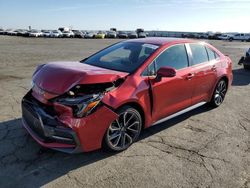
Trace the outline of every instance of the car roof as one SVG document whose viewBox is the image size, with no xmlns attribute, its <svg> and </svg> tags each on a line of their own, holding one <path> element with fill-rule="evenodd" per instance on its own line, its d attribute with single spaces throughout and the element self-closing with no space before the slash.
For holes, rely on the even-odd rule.
<svg viewBox="0 0 250 188">
<path fill-rule="evenodd" d="M 164 45 L 168 43 L 174 42 L 183 43 L 190 42 L 194 42 L 194 40 L 188 39 L 178 38 L 162 37 L 146 37 L 148 38 L 143 38 L 135 39 L 127 40 L 127 42 L 135 42 L 148 43 L 158 45 Z"/>
</svg>

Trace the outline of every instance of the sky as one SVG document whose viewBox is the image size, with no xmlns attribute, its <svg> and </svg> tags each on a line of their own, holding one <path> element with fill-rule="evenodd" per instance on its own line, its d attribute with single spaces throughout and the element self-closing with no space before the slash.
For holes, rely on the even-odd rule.
<svg viewBox="0 0 250 188">
<path fill-rule="evenodd" d="M 143 28 L 147 30 L 187 31 L 205 32 L 209 31 L 232 32 L 250 32 L 250 0 L 0 0 L 0 27 L 5 28 L 28 28 L 28 26 L 38 29 L 55 29 L 64 26 L 69 26 L 74 29 L 89 30 L 108 30 L 113 27 L 119 30 L 134 30 L 138 28 Z"/>
</svg>

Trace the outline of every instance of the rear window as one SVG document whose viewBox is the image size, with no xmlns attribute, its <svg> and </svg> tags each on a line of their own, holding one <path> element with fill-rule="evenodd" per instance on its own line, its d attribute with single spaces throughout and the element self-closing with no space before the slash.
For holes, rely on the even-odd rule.
<svg viewBox="0 0 250 188">
<path fill-rule="evenodd" d="M 198 44 L 189 44 L 192 52 L 193 61 L 193 65 L 195 65 L 203 63 L 208 61 L 208 57 L 207 52 L 204 45 Z"/>
<path fill-rule="evenodd" d="M 207 52 L 209 60 L 209 61 L 219 58 L 219 55 L 214 51 L 208 47 L 206 47 Z"/>
</svg>

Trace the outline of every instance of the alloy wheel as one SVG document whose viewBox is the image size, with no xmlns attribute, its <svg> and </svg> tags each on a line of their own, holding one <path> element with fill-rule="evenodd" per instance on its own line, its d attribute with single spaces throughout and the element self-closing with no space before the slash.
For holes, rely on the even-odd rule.
<svg viewBox="0 0 250 188">
<path fill-rule="evenodd" d="M 225 97 L 227 90 L 227 86 L 225 81 L 223 80 L 221 80 L 218 84 L 215 91 L 214 99 L 214 103 L 218 106 L 221 104 L 222 104 L 223 101 Z"/>
<path fill-rule="evenodd" d="M 140 133 L 141 127 L 141 118 L 139 113 L 133 109 L 129 109 L 124 112 L 122 112 L 116 120 L 112 122 L 108 129 L 106 138 L 108 143 L 107 143 L 109 147 L 113 150 L 120 151 L 127 149 L 138 137 Z"/>
</svg>

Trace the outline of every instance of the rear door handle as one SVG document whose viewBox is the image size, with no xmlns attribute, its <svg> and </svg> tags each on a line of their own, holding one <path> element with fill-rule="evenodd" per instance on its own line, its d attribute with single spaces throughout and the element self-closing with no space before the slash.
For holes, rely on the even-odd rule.
<svg viewBox="0 0 250 188">
<path fill-rule="evenodd" d="M 194 73 L 190 73 L 187 75 L 187 79 L 190 80 L 196 75 Z"/>
</svg>

